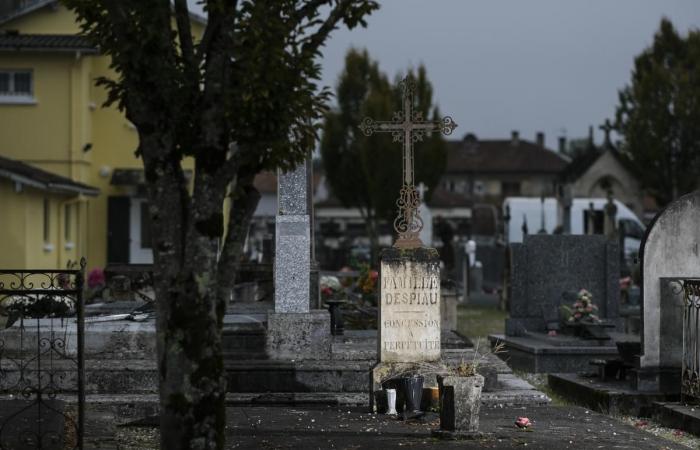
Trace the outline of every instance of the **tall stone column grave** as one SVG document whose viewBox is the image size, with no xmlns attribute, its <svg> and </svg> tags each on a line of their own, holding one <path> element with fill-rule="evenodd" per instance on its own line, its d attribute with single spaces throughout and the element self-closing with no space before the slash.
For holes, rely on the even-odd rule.
<svg viewBox="0 0 700 450">
<path fill-rule="evenodd" d="M 271 359 L 293 360 L 306 359 L 328 359 L 330 355 L 331 336 L 330 331 L 330 316 L 327 310 L 311 310 L 312 299 L 310 282 L 312 238 L 310 211 L 309 164 L 300 164 L 296 169 L 278 175 L 278 214 L 276 218 L 276 249 L 274 261 L 274 310 L 268 312 L 266 343 L 266 352 Z M 317 304 L 314 297 L 313 306 Z"/>
</svg>

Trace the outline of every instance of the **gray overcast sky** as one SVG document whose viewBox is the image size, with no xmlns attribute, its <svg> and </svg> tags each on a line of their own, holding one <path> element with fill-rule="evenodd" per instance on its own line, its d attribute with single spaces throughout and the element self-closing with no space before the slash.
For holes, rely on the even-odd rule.
<svg viewBox="0 0 700 450">
<path fill-rule="evenodd" d="M 587 135 L 589 123 L 596 126 L 596 139 L 600 141 L 603 135 L 597 127 L 607 117 L 613 117 L 619 89 L 629 81 L 634 56 L 650 44 L 663 16 L 668 17 L 681 32 L 700 27 L 700 0 L 380 0 L 382 7 L 368 19 L 368 29 L 336 30 L 323 51 L 323 84 L 334 88 L 343 66 L 345 53 L 350 46 L 366 49 L 392 79 L 398 71 L 423 63 L 434 86 L 435 98 L 443 113 L 451 115 L 459 125 L 456 138 L 473 131 L 480 138 L 508 137 L 511 130 L 519 130 L 522 137 L 533 140 L 537 131 L 545 131 L 547 146 L 556 147 L 556 137 L 564 131 L 570 139 Z"/>
</svg>

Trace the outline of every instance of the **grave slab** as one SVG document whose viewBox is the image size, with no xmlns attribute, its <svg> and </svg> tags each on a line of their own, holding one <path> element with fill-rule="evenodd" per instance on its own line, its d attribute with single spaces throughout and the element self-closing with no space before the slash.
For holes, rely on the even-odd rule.
<svg viewBox="0 0 700 450">
<path fill-rule="evenodd" d="M 555 373 L 548 375 L 548 383 L 553 392 L 575 403 L 607 414 L 630 415 L 640 417 L 650 417 L 655 410 L 654 402 L 675 400 L 677 396 L 660 392 L 641 392 L 632 388 L 628 380 L 611 380 L 601 381 L 598 377 L 569 373 Z"/>
</svg>

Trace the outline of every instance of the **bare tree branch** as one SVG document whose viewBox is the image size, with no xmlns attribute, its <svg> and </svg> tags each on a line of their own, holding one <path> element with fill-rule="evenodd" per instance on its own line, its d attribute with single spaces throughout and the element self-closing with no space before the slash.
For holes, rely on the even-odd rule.
<svg viewBox="0 0 700 450">
<path fill-rule="evenodd" d="M 201 39 L 197 46 L 196 55 L 196 60 L 201 63 L 204 59 L 205 55 L 209 52 L 209 47 L 214 35 L 218 32 L 221 25 L 221 15 L 217 12 L 210 12 L 207 19 L 207 24 Z"/>
<path fill-rule="evenodd" d="M 329 35 L 336 27 L 339 21 L 342 20 L 346 12 L 355 0 L 341 0 L 338 5 L 335 6 L 321 26 L 317 30 L 302 47 L 302 53 L 306 54 L 315 52 L 325 41 Z"/>
<path fill-rule="evenodd" d="M 207 24 L 202 37 L 197 47 L 196 60 L 200 63 L 205 60 L 207 54 L 209 54 L 211 45 L 222 32 L 222 28 L 225 24 L 231 27 L 231 32 L 235 24 L 236 13 L 238 6 L 238 0 L 229 1 L 225 1 L 223 5 L 215 0 L 209 0 L 207 12 L 208 13 Z M 226 24 L 227 20 L 230 23 Z"/>
<path fill-rule="evenodd" d="M 186 0 L 174 0 L 174 10 L 181 50 L 183 58 L 190 70 L 194 70 L 198 67 L 195 62 L 194 47 L 191 29 L 191 24 L 188 7 Z"/>
<path fill-rule="evenodd" d="M 231 201 L 229 213 L 228 228 L 224 241 L 217 268 L 218 292 L 217 298 L 220 300 L 229 298 L 235 283 L 235 276 L 238 270 L 239 263 L 251 220 L 261 197 L 259 191 L 254 187 L 253 183 L 256 171 L 246 170 L 247 175 L 237 181 L 235 191 L 231 193 Z"/>
</svg>

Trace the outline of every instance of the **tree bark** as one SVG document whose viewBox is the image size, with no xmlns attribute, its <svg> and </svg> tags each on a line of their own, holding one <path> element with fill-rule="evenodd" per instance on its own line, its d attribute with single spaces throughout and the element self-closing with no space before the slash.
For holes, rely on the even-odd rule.
<svg viewBox="0 0 700 450">
<path fill-rule="evenodd" d="M 228 224 L 228 229 L 224 241 L 219 261 L 218 269 L 219 298 L 230 299 L 234 287 L 243 249 L 253 215 L 259 202 L 261 195 L 253 184 L 254 174 L 249 174 L 243 178 L 239 178 L 237 189 L 231 192 L 231 201 Z"/>
<path fill-rule="evenodd" d="M 143 156 L 154 237 L 154 252 L 157 334 L 157 360 L 160 378 L 161 436 L 161 449 L 223 449 L 225 421 L 225 373 L 223 367 L 221 333 L 225 303 L 217 297 L 216 283 L 217 241 L 222 227 L 221 206 L 223 199 L 223 190 L 218 190 L 205 173 L 201 173 L 200 181 L 195 187 L 191 202 L 187 190 L 187 184 L 178 159 L 168 156 L 176 149 L 171 134 L 156 132 L 152 133 L 140 132 L 140 149 Z"/>
</svg>

